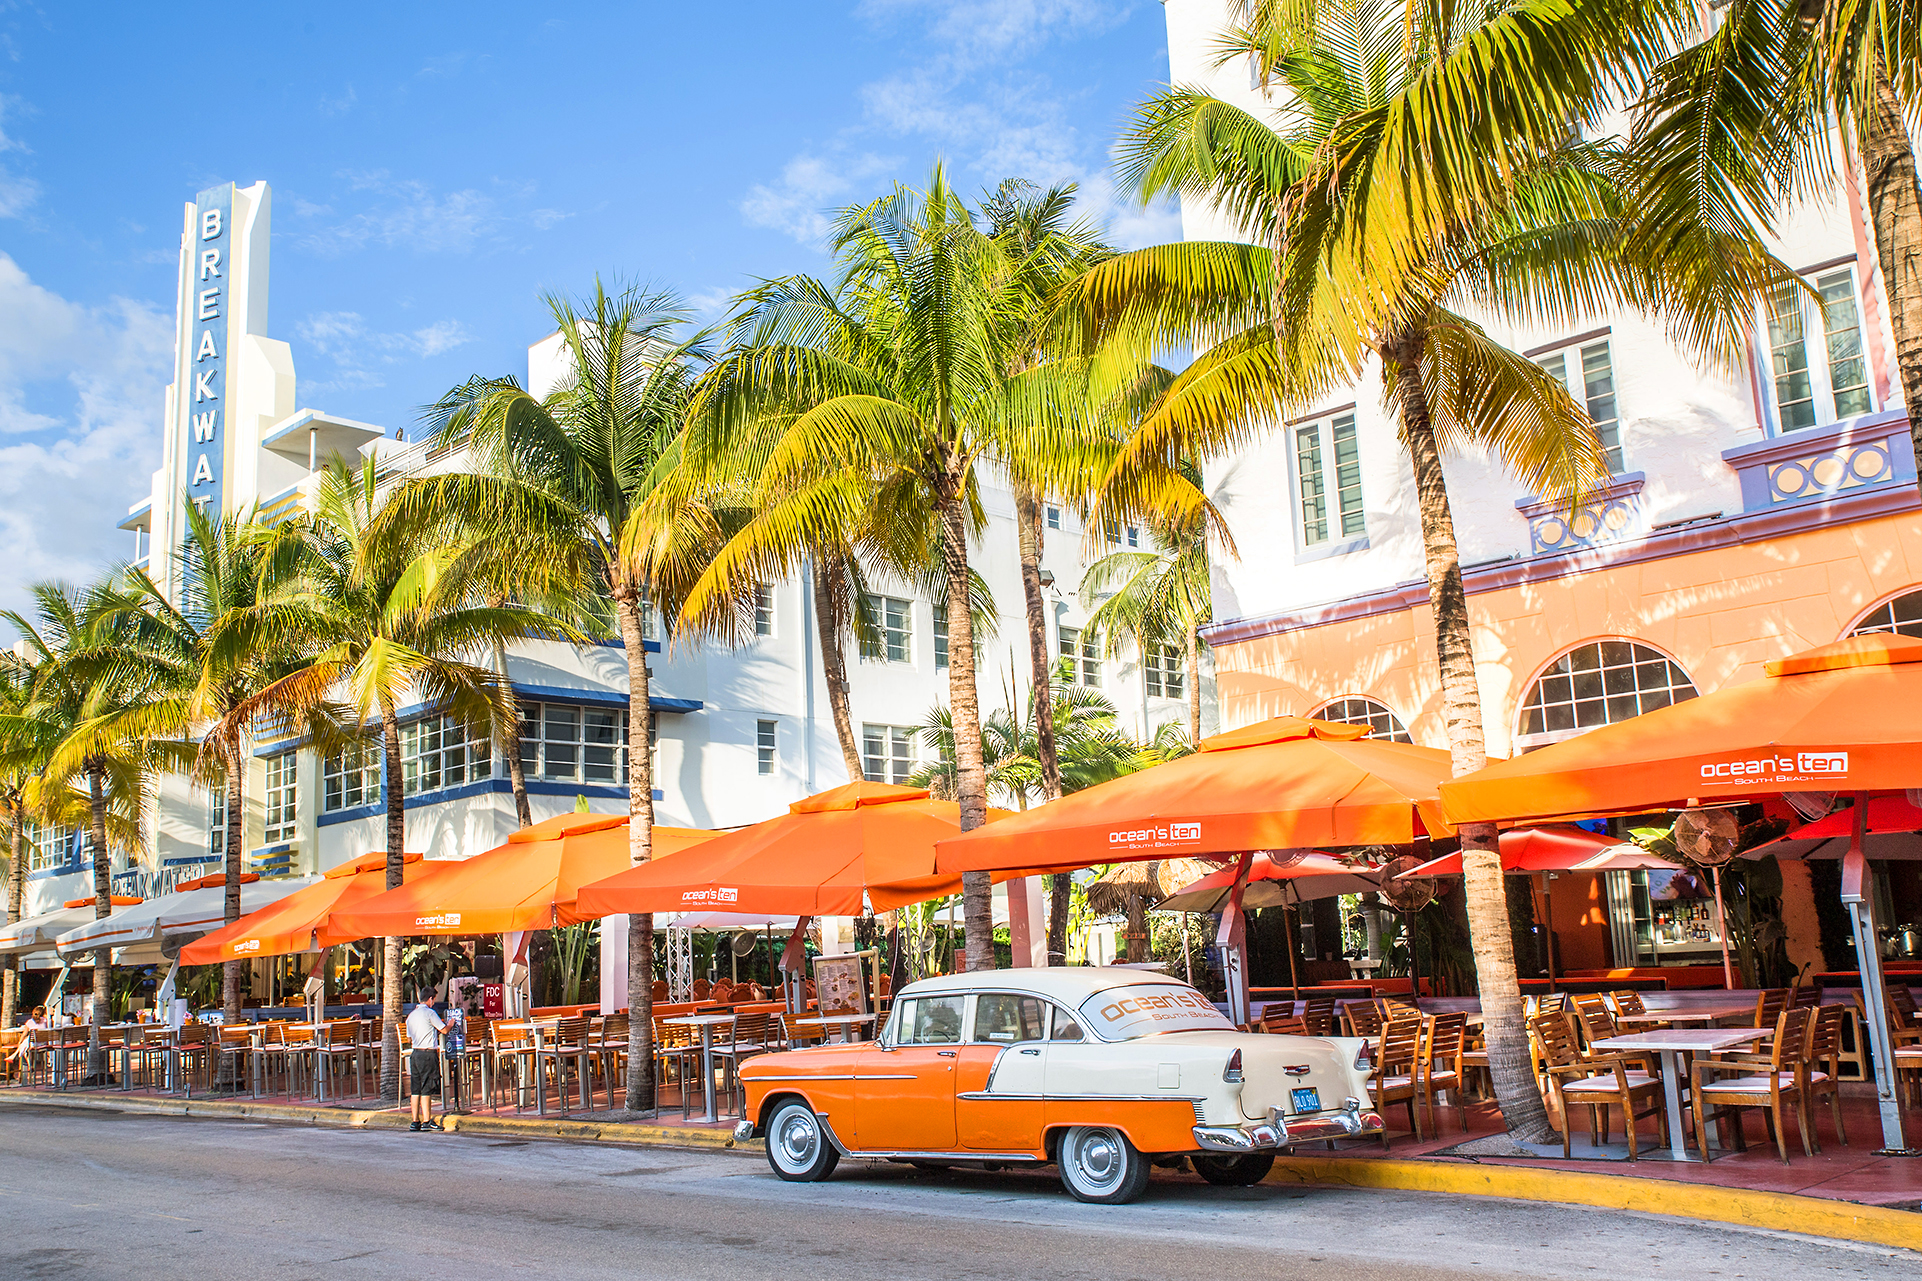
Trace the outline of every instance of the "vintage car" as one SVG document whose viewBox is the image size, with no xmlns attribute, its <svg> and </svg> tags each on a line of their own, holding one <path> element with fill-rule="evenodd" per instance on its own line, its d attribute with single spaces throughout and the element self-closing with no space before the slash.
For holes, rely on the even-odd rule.
<svg viewBox="0 0 1922 1281">
<path fill-rule="evenodd" d="M 1207 1181 L 1225 1185 L 1250 1185 L 1266 1175 L 1277 1153 L 1300 1143 L 1380 1134 L 1384 1127 L 1369 1101 L 1363 1040 L 1243 1034 L 1197 989 L 1159 973 L 1139 969 L 1062 967 L 978 972 L 920 980 L 901 989 L 876 1040 L 777 1052 L 749 1059 L 740 1067 L 748 1104 L 736 1138 L 764 1137 L 773 1172 L 791 1182 L 825 1179 L 843 1155 L 909 1162 L 923 1167 L 1057 1162 L 1066 1190 L 1082 1201 L 1120 1204 L 1141 1195 L 1153 1164 L 1177 1164 L 1184 1155 Z"/>
</svg>

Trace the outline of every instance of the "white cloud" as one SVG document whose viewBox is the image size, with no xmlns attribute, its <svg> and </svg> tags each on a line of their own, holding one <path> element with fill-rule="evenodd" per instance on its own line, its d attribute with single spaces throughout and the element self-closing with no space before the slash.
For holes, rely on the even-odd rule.
<svg viewBox="0 0 1922 1281">
<path fill-rule="evenodd" d="M 39 184 L 30 177 L 16 172 L 10 164 L 0 163 L 0 218 L 15 218 L 23 216 L 27 209 L 37 201 L 41 190 Z M 19 140 L 6 132 L 5 125 L 8 112 L 18 112 L 24 104 L 20 98 L 0 94 L 0 154 L 11 152 L 29 153 L 30 149 Z"/>
<path fill-rule="evenodd" d="M 340 172 L 351 192 L 363 193 L 360 211 L 336 220 L 334 205 L 292 196 L 291 205 L 297 224 L 315 224 L 294 234 L 297 246 L 323 256 L 338 256 L 375 244 L 427 252 L 466 252 L 482 247 L 511 243 L 513 231 L 526 227 L 544 231 L 571 215 L 551 208 L 517 209 L 534 194 L 534 184 L 499 181 L 493 194 L 470 188 L 440 194 L 420 180 L 396 179 L 386 170 Z"/>
<path fill-rule="evenodd" d="M 802 243 L 819 244 L 826 236 L 831 224 L 828 215 L 834 205 L 848 203 L 857 183 L 887 170 L 896 162 L 867 152 L 851 153 L 837 150 L 825 155 L 804 153 L 789 161 L 777 183 L 754 186 L 739 207 L 750 224 L 782 230 Z"/>
<path fill-rule="evenodd" d="M 344 114 L 352 110 L 357 101 L 357 94 L 352 83 L 348 83 L 338 97 L 322 97 L 318 104 L 321 115 L 334 116 Z"/>
<path fill-rule="evenodd" d="M 35 284 L 11 258 L 0 252 L 0 545 L 7 547 L 6 570 L 0 577 L 0 607 L 24 608 L 28 584 L 46 579 L 86 580 L 132 552 L 132 537 L 115 528 L 130 504 L 148 493 L 160 459 L 165 387 L 172 368 L 172 319 L 147 303 L 116 297 L 100 305 L 77 304 Z"/>
<path fill-rule="evenodd" d="M 925 14 L 930 37 L 946 46 L 946 57 L 959 68 L 970 68 L 989 62 L 1027 55 L 1054 38 L 1094 33 L 1124 20 L 1132 6 L 1104 4 L 1093 0 L 865 0 L 859 12 L 874 20 L 902 14 Z"/>
<path fill-rule="evenodd" d="M 295 323 L 296 335 L 333 363 L 333 371 L 325 377 L 305 383 L 308 391 L 363 390 L 386 386 L 383 370 L 394 365 L 434 357 L 470 342 L 473 337 L 457 319 L 446 319 L 409 332 L 371 332 L 360 313 L 342 311 L 315 313 Z"/>
</svg>

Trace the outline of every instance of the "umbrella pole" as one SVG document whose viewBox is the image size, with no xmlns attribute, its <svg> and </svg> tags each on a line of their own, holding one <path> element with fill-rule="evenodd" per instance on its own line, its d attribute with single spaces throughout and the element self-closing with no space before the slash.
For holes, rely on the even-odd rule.
<svg viewBox="0 0 1922 1281">
<path fill-rule="evenodd" d="M 1868 809 L 1868 796 L 1856 794 L 1850 843 L 1843 865 L 1841 898 L 1847 909 L 1854 937 L 1863 994 L 1862 1004 L 1877 1091 L 1884 1146 L 1876 1155 L 1922 1156 L 1922 1152 L 1907 1146 L 1895 1091 L 1891 1038 L 1887 1018 L 1889 1006 L 1881 970 L 1869 872 L 1863 849 Z"/>
<path fill-rule="evenodd" d="M 1417 914 L 1410 912 L 1404 912 L 1405 929 L 1409 942 L 1411 990 L 1411 1002 L 1418 1010 L 1421 995 L 1420 987 L 1418 935 L 1416 922 Z"/>
<path fill-rule="evenodd" d="M 1544 909 L 1546 966 L 1550 990 L 1554 990 L 1557 980 L 1555 958 L 1555 937 L 1553 925 L 1552 888 L 1551 874 L 1543 871 L 1541 884 Z"/>
<path fill-rule="evenodd" d="M 1291 984 L 1291 1004 L 1300 1000 L 1295 935 L 1291 921 L 1291 908 L 1287 905 L 1283 905 L 1283 921 L 1289 961 Z"/>
<path fill-rule="evenodd" d="M 1720 941 L 1725 980 L 1725 990 L 1734 990 L 1734 984 L 1728 938 L 1728 933 L 1720 879 L 1720 865 L 1711 868 L 1712 880 L 1715 898 L 1717 930 Z"/>
<path fill-rule="evenodd" d="M 1227 1000 L 1231 1019 L 1238 1028 L 1248 1021 L 1248 994 L 1245 953 L 1245 922 L 1243 910 L 1243 900 L 1248 881 L 1253 851 L 1242 851 L 1228 904 L 1218 931 L 1217 944 L 1221 951 Z"/>
<path fill-rule="evenodd" d="M 1186 977 L 1186 981 L 1192 986 L 1193 977 L 1192 970 L 1192 958 L 1188 942 L 1189 913 L 1183 911 L 1181 920 L 1182 942 L 1182 947 Z"/>
</svg>

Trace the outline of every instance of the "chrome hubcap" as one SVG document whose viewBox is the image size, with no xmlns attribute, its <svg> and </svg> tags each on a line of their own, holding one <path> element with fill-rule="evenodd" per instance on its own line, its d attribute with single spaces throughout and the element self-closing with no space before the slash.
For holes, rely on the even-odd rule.
<svg viewBox="0 0 1922 1281">
<path fill-rule="evenodd" d="M 1073 1156 L 1084 1182 L 1096 1188 L 1103 1188 L 1119 1181 L 1123 1160 L 1119 1146 L 1112 1134 L 1097 1130 L 1079 1137 Z"/>
<path fill-rule="evenodd" d="M 781 1120 L 776 1137 L 777 1146 L 784 1163 L 797 1169 L 806 1167 L 812 1160 L 818 1143 L 818 1130 L 812 1118 L 797 1108 L 787 1113 Z"/>
</svg>

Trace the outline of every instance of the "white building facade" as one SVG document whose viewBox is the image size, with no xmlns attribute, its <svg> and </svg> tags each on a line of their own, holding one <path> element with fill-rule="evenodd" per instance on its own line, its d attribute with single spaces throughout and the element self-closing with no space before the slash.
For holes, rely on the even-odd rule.
<svg viewBox="0 0 1922 1281">
<path fill-rule="evenodd" d="M 458 469 L 465 461 L 376 426 L 298 407 L 290 349 L 266 336 L 270 189 L 259 184 L 203 191 L 184 211 L 175 379 L 165 408 L 163 461 L 148 497 L 127 515 L 134 555 L 171 593 L 186 502 L 269 518 L 297 513 L 316 475 L 332 460 L 375 456 L 387 478 Z M 664 643 L 650 618 L 651 712 L 656 721 L 655 797 L 658 822 L 695 827 L 734 827 L 769 818 L 800 797 L 848 782 L 829 707 L 811 591 L 797 578 L 763 589 L 750 636 L 735 648 Z M 514 646 L 505 658 L 522 712 L 522 757 L 535 821 L 572 810 L 581 796 L 594 811 L 627 811 L 626 722 L 630 707 L 625 656 L 617 643 L 584 647 L 541 641 Z M 376 739 L 359 759 L 323 759 L 294 741 L 255 744 L 241 820 L 247 869 L 268 877 L 310 874 L 385 847 L 385 786 Z M 900 782 L 933 751 L 915 733 L 948 692 L 943 611 L 905 585 L 871 574 L 883 643 L 869 656 L 849 641 L 850 704 L 868 778 Z M 400 711 L 408 848 L 432 858 L 463 858 L 498 845 L 518 826 L 506 765 L 485 734 L 421 704 Z M 1090 545 L 1073 511 L 1049 507 L 1044 542 L 1051 645 L 1116 704 L 1121 728 L 1141 739 L 1186 714 L 1183 687 L 1133 660 L 1107 661 L 1090 642 L 1076 592 L 1086 563 L 1111 550 L 1148 548 L 1146 531 L 1123 529 Z M 1012 496 L 1003 488 L 982 486 L 988 525 L 972 552 L 1002 615 L 996 636 L 980 641 L 978 682 L 983 713 L 1027 699 L 1029 665 Z M 118 886 L 142 894 L 221 869 L 225 817 L 220 799 L 178 777 L 161 780 L 144 825 L 148 847 L 138 861 L 116 857 Z M 30 859 L 28 912 L 92 892 L 89 854 L 71 831 L 41 830 Z M 559 340 L 552 335 L 530 346 L 527 385 L 540 394 L 561 377 Z"/>
</svg>

